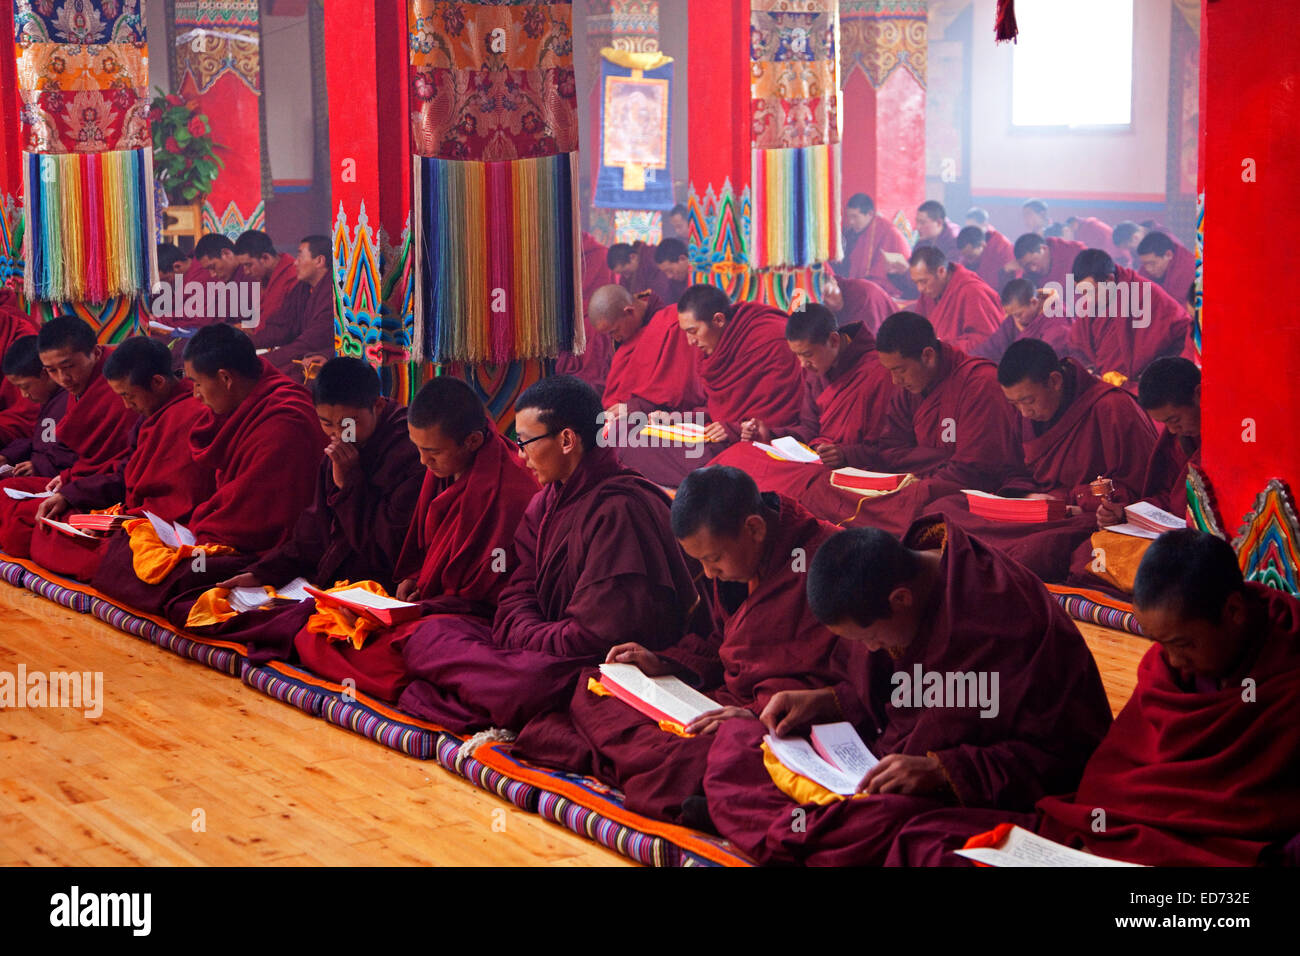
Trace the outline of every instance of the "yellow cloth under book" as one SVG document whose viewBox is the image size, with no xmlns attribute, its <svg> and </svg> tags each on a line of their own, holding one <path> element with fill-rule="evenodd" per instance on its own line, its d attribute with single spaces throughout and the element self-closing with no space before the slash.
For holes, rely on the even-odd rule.
<svg viewBox="0 0 1300 956">
<path fill-rule="evenodd" d="M 809 804 L 828 805 L 847 798 L 823 787 L 814 781 L 791 770 L 782 763 L 771 750 L 767 743 L 763 741 L 762 746 L 764 766 L 776 787 L 799 804 Z M 855 794 L 853 799 L 864 798 L 869 794 Z"/>
<path fill-rule="evenodd" d="M 315 611 L 307 621 L 306 630 L 330 640 L 349 640 L 356 649 L 361 649 L 371 634 L 384 629 L 385 625 L 370 620 L 363 616 L 354 614 L 346 609 L 328 606 L 317 601 Z M 377 582 L 367 580 L 354 583 L 339 582 L 323 592 L 328 593 L 355 588 L 360 588 L 380 596 L 389 597 L 384 587 Z"/>
</svg>

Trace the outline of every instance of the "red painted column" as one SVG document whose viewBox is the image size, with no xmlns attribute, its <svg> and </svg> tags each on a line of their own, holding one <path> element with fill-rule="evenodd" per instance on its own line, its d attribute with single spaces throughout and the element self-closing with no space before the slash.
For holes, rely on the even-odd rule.
<svg viewBox="0 0 1300 956">
<path fill-rule="evenodd" d="M 710 186 L 717 195 L 728 178 L 737 197 L 750 183 L 750 68 L 749 47 L 750 9 L 748 0 L 690 0 L 689 15 L 692 26 L 688 48 L 689 75 L 687 79 L 690 108 L 688 127 L 690 148 L 689 179 L 693 190 L 701 197 Z"/>
<path fill-rule="evenodd" d="M 1295 148 L 1296 129 L 1300 129 L 1300 88 L 1293 79 L 1300 71 L 1300 48 L 1294 42 L 1294 11 L 1289 5 L 1210 2 L 1203 4 L 1204 57 L 1201 113 L 1202 163 L 1205 187 L 1203 345 L 1203 459 L 1228 532 L 1231 536 L 1267 480 L 1280 476 L 1295 490 L 1300 474 L 1300 430 L 1296 426 L 1296 369 L 1300 367 L 1300 303 L 1286 273 L 1285 254 L 1260 245 L 1260 224 L 1300 222 L 1300 155 Z M 1270 260 L 1281 268 L 1274 281 L 1260 281 Z"/>
</svg>

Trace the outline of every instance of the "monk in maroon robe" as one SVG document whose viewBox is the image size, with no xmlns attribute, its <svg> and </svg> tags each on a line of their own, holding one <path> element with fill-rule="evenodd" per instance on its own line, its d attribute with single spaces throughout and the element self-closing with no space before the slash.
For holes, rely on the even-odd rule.
<svg viewBox="0 0 1300 956">
<path fill-rule="evenodd" d="M 1142 225 L 1130 220 L 1125 220 L 1116 224 L 1112 231 L 1113 261 L 1124 268 L 1137 269 L 1140 264 L 1136 251 L 1137 247 L 1148 232 Z"/>
<path fill-rule="evenodd" d="M 1147 277 L 1154 281 L 1176 301 L 1183 302 L 1187 299 L 1188 291 L 1195 279 L 1196 267 L 1195 256 L 1184 247 L 1176 243 L 1163 232 L 1150 232 L 1138 244 L 1136 252 L 1141 265 L 1140 271 Z"/>
<path fill-rule="evenodd" d="M 1037 339 L 1025 339 L 1011 345 L 998 366 L 998 381 L 1007 398 L 1023 418 L 1023 447 L 1029 476 L 1008 482 L 997 492 L 1005 497 L 1048 498 L 1065 501 L 1070 513 L 1062 519 L 1030 523 L 998 521 L 971 514 L 965 494 L 938 503 L 935 508 L 969 533 L 997 546 L 1046 581 L 1063 582 L 1068 572 L 1071 553 L 1096 530 L 1096 511 L 1102 500 L 1089 489 L 1095 478 L 1111 479 L 1110 499 L 1117 508 L 1138 500 L 1146 467 L 1157 438 L 1149 418 L 1129 393 L 1099 380 L 1070 359 L 1062 361 L 1051 347 Z"/>
<path fill-rule="evenodd" d="M 295 257 L 287 253 L 277 253 L 268 235 L 258 230 L 247 230 L 239 236 L 234 245 L 236 257 L 242 266 L 244 276 L 249 281 L 259 283 L 259 312 L 257 325 L 242 324 L 246 332 L 253 334 L 260 325 L 262 318 L 275 314 L 281 309 L 287 296 L 299 280 Z"/>
<path fill-rule="evenodd" d="M 1153 362 L 1141 376 L 1138 393 L 1138 402 L 1154 422 L 1163 427 L 1147 465 L 1140 492 L 1140 499 L 1180 518 L 1188 512 L 1187 480 L 1190 465 L 1200 466 L 1201 395 L 1201 372 L 1193 363 L 1182 357 L 1164 357 Z M 1079 546 L 1072 559 L 1067 583 L 1074 586 L 1107 590 L 1127 600 L 1129 588 L 1125 586 L 1135 572 L 1144 550 L 1142 540 L 1111 533 L 1096 534 Z M 1097 527 L 1100 532 L 1127 520 L 1121 503 L 1102 502 L 1096 511 Z M 1108 558 L 1097 570 L 1111 570 L 1104 580 L 1092 572 L 1097 555 L 1093 548 L 1101 548 Z"/>
<path fill-rule="evenodd" d="M 1012 343 L 1026 338 L 1043 340 L 1061 355 L 1067 352 L 1070 326 L 1061 309 L 1043 310 L 1048 296 L 1041 295 L 1027 279 L 1019 278 L 1008 281 L 1001 291 L 1002 308 L 1006 317 L 996 331 L 972 351 L 974 357 L 985 358 L 995 363 L 999 362 Z"/>
<path fill-rule="evenodd" d="M 309 236 L 300 241 L 296 267 L 298 280 L 284 297 L 282 304 L 274 313 L 263 313 L 260 326 L 250 335 L 257 348 L 268 350 L 264 357 L 276 369 L 298 384 L 305 381 L 305 368 L 314 363 L 321 363 L 334 355 L 334 286 L 331 267 L 333 252 L 328 236 Z"/>
<path fill-rule="evenodd" d="M 886 218 L 877 214 L 873 200 L 862 192 L 849 197 L 845 214 L 846 238 L 852 245 L 842 274 L 849 278 L 866 279 L 888 285 L 892 277 L 906 277 L 906 266 L 890 263 L 884 253 L 890 253 L 905 257 L 911 253 L 908 244 L 900 231 Z"/>
<path fill-rule="evenodd" d="M 1040 289 L 1054 282 L 1060 290 L 1066 288 L 1067 276 L 1071 271 L 1077 256 L 1087 248 L 1083 243 L 1056 237 L 1045 238 L 1034 233 L 1027 233 L 1017 238 L 1014 248 L 1015 257 L 1022 270 L 1022 276 Z M 1080 281 L 1076 272 L 1075 281 Z"/>
<path fill-rule="evenodd" d="M 605 382 L 603 397 L 607 420 L 625 415 L 631 402 L 654 409 L 691 409 L 703 406 L 706 401 L 697 368 L 698 349 L 691 347 L 679 324 L 677 304 L 664 305 L 651 290 L 634 296 L 620 285 L 607 285 L 596 291 L 592 298 L 589 313 L 594 329 L 614 344 L 615 349 Z"/>
<path fill-rule="evenodd" d="M 26 435 L 14 438 L 0 448 L 0 465 L 11 465 L 14 470 L 11 474 L 16 477 L 33 476 L 51 479 L 76 462 L 76 453 L 59 441 L 57 423 L 65 416 L 70 396 L 66 390 L 54 382 L 41 363 L 37 335 L 33 334 L 19 338 L 9 345 L 3 356 L 3 371 L 6 384 L 38 410 Z"/>
<path fill-rule="evenodd" d="M 326 362 L 312 383 L 318 425 L 330 442 L 318 467 L 312 504 L 299 515 L 289 538 L 250 563 L 240 572 L 213 585 L 219 588 L 283 586 L 300 577 L 320 588 L 329 588 L 340 582 L 376 581 L 392 596 L 395 590 L 394 568 L 415 508 L 421 480 L 417 452 L 408 439 L 406 408 L 380 394 L 380 383 L 375 370 L 359 358 L 339 357 Z M 275 604 L 241 614 L 220 624 L 191 627 L 203 634 L 232 634 L 249 648 L 249 659 L 256 662 L 289 658 L 295 635 L 316 608 L 312 600 L 289 604 Z"/>
<path fill-rule="evenodd" d="M 12 441 L 29 437 L 36 420 L 37 404 L 23 396 L 17 387 L 6 378 L 0 380 L 0 447 Z M 16 295 L 9 289 L 0 286 L 0 355 L 4 354 L 17 338 L 36 334 L 39 330 L 38 326 L 18 305 Z"/>
<path fill-rule="evenodd" d="M 984 229 L 967 225 L 957 236 L 961 264 L 975 274 L 996 292 L 1000 292 L 1004 286 L 1019 270 L 1011 242 L 994 228 Z"/>
<path fill-rule="evenodd" d="M 1236 555 L 1226 542 L 1190 528 L 1167 533 L 1150 545 L 1139 570 L 1133 604 L 1144 634 L 1154 642 L 1139 664 L 1136 689 L 1085 767 L 1076 791 L 1039 800 L 1036 815 L 955 810 L 919 817 L 897 838 L 890 861 L 914 865 L 968 863 L 950 853 L 972 836 L 1004 822 L 1017 823 L 1055 841 L 1108 858 L 1152 866 L 1300 865 L 1300 781 L 1295 771 L 1300 745 L 1300 604 L 1292 595 L 1243 579 Z"/>
<path fill-rule="evenodd" d="M 677 302 L 691 284 L 692 265 L 689 256 L 689 251 L 685 241 L 681 239 L 669 237 L 662 240 L 654 250 L 654 257 L 657 267 L 664 274 L 668 281 L 664 297 L 666 301 Z"/>
<path fill-rule="evenodd" d="M 710 746 L 721 726 L 759 727 L 755 717 L 780 691 L 839 685 L 840 694 L 853 698 L 855 691 L 844 679 L 846 663 L 836 638 L 810 615 L 805 595 L 805 565 L 834 533 L 834 528 L 816 520 L 794 500 L 759 491 L 751 479 L 735 469 L 711 467 L 686 477 L 672 505 L 672 528 L 686 553 L 699 560 L 712 581 L 712 629 L 691 634 L 669 647 L 648 645 L 643 641 L 617 645 L 608 652 L 608 662 L 634 664 L 649 676 L 675 675 L 698 688 L 720 706 L 684 728 L 689 737 L 671 733 L 617 698 L 595 696 L 586 685 L 599 671 L 583 673 L 566 709 L 543 715 L 526 726 L 516 742 L 515 755 L 574 772 L 593 774 L 623 791 L 627 808 L 636 813 L 707 828 L 703 797 L 704 772 Z"/>
<path fill-rule="evenodd" d="M 177 302 L 174 297 L 170 314 L 156 316 L 162 324 L 178 328 L 197 328 L 214 322 L 231 321 L 235 316 L 210 314 L 208 303 L 219 298 L 209 293 L 209 286 L 237 282 L 242 266 L 233 242 L 222 233 L 209 233 L 202 236 L 195 245 L 191 266 L 183 273 L 181 287 L 183 301 Z M 188 308 L 184 307 L 187 300 L 198 304 L 197 315 L 193 304 Z M 191 292 L 196 289 L 201 298 L 191 298 Z"/>
<path fill-rule="evenodd" d="M 864 329 L 873 335 L 886 318 L 897 309 L 894 299 L 886 289 L 874 281 L 862 279 L 828 277 L 823 282 L 822 296 L 823 304 L 836 314 L 837 324 L 841 327 L 861 323 Z"/>
<path fill-rule="evenodd" d="M 585 350 L 579 355 L 569 352 L 563 352 L 556 358 L 555 373 L 572 375 L 586 382 L 598 391 L 604 390 L 613 352 L 613 344 L 607 336 L 601 335 L 591 316 L 591 298 L 599 288 L 618 282 L 618 277 L 607 264 L 608 250 L 590 233 L 582 232 L 583 288 L 584 319 L 586 335 Z"/>
<path fill-rule="evenodd" d="M 798 424 L 777 432 L 759 418 L 742 422 L 742 441 L 731 446 L 714 459 L 715 464 L 736 466 L 751 476 L 762 491 L 774 491 L 798 500 L 816 516 L 840 516 L 845 504 L 841 491 L 830 486 L 832 468 L 869 465 L 882 429 L 885 411 L 895 389 L 890 375 L 877 360 L 874 336 L 860 324 L 837 328 L 835 317 L 828 307 L 814 304 L 792 314 L 785 330 L 788 343 L 804 370 L 805 394 Z M 774 437 L 790 436 L 818 451 L 822 461 L 818 464 L 777 460 L 751 442 L 770 443 Z"/>
<path fill-rule="evenodd" d="M 600 397 L 577 379 L 556 375 L 528 387 L 516 401 L 516 431 L 525 464 L 543 487 L 528 506 L 516 533 L 512 564 L 498 576 L 506 581 L 492 622 L 460 615 L 427 618 L 405 642 L 404 659 L 411 681 L 399 698 L 400 709 L 459 733 L 493 726 L 517 730 L 539 713 L 563 704 L 573 691 L 581 669 L 604 660 L 611 647 L 635 641 L 657 649 L 681 637 L 698 602 L 689 565 L 669 533 L 667 496 L 640 476 L 619 465 L 613 450 L 597 444 Z"/>
<path fill-rule="evenodd" d="M 918 207 L 916 217 L 916 228 L 919 238 L 912 252 L 925 248 L 934 248 L 941 252 L 947 261 L 954 262 L 959 258 L 959 248 L 957 240 L 958 228 L 956 224 L 947 220 L 945 206 L 934 200 L 927 200 Z"/>
<path fill-rule="evenodd" d="M 623 463 L 660 485 L 675 487 L 689 472 L 704 465 L 727 446 L 739 440 L 742 420 L 758 417 L 777 430 L 797 424 L 804 389 L 799 364 L 783 337 L 788 316 L 774 307 L 748 301 L 732 305 L 722 291 L 713 285 L 702 284 L 691 287 L 678 303 L 679 324 L 689 344 L 701 351 L 698 367 L 706 401 L 703 409 L 683 410 L 686 420 L 698 423 L 707 415 L 706 442 L 693 444 L 662 442 L 648 443 L 643 432 L 628 434 L 626 442 L 617 441 Z M 650 411 L 650 419 L 673 420 L 672 412 Z M 630 412 L 646 413 L 650 406 L 631 402 Z"/>
<path fill-rule="evenodd" d="M 807 581 L 808 601 L 816 618 L 834 632 L 872 653 L 858 655 L 857 695 L 822 689 L 780 694 L 769 700 L 760 723 L 731 721 L 719 733 L 709 755 L 705 783 L 709 812 L 720 833 L 762 864 L 875 865 L 883 862 L 896 834 L 913 816 L 948 805 L 1026 810 L 1043 794 L 1073 788 L 1087 759 L 1110 725 L 1110 710 L 1095 663 L 1075 624 L 1041 583 L 1005 555 L 943 522 L 927 518 L 912 528 L 902 542 L 878 529 L 850 530 L 832 538 L 813 559 Z M 856 797 L 804 804 L 775 786 L 759 746 L 765 732 L 785 736 L 805 733 L 810 725 L 845 720 L 853 723 L 879 762 L 863 779 Z"/>
<path fill-rule="evenodd" d="M 194 462 L 216 474 L 215 492 L 195 508 L 186 526 L 194 536 L 198 548 L 192 557 L 183 557 L 152 584 L 138 577 L 129 536 L 112 538 L 92 582 L 94 587 L 113 598 L 148 613 L 171 613 L 169 606 L 176 600 L 175 623 L 183 627 L 192 603 L 206 588 L 244 569 L 250 561 L 287 540 L 301 513 L 312 502 L 317 466 L 326 442 L 308 393 L 257 356 L 251 339 L 230 325 L 211 325 L 199 330 L 185 348 L 186 377 L 193 383 L 196 396 L 207 408 L 190 433 L 189 446 Z"/>
<path fill-rule="evenodd" d="M 52 478 L 33 475 L 7 478 L 0 483 L 5 487 L 28 492 L 56 491 L 65 483 L 115 470 L 126 454 L 135 417 L 109 385 L 102 372 L 113 348 L 98 345 L 92 327 L 77 316 L 63 316 L 44 323 L 38 337 L 39 359 L 52 380 L 69 392 L 66 412 L 53 427 L 59 441 L 76 454 L 76 460 Z M 40 499 L 15 500 L 6 495 L 0 499 L 0 547 L 14 557 L 28 557 Z M 38 420 L 38 427 L 50 424 Z"/>
<path fill-rule="evenodd" d="M 127 453 L 111 470 L 63 482 L 55 495 L 40 502 L 36 517 L 67 521 L 68 515 L 119 507 L 121 513 L 142 516 L 146 510 L 171 521 L 187 522 L 194 508 L 212 494 L 216 477 L 195 461 L 189 453 L 188 437 L 204 410 L 188 384 L 177 379 L 172 370 L 172 355 L 164 343 L 136 336 L 117 346 L 104 364 L 104 377 L 127 408 L 138 416 L 131 431 Z M 31 537 L 32 560 L 51 571 L 89 583 L 108 544 L 105 540 L 71 536 L 41 521 Z"/>
<path fill-rule="evenodd" d="M 1100 249 L 1113 256 L 1117 250 L 1112 240 L 1113 233 L 1112 227 L 1100 219 L 1093 217 L 1072 217 L 1067 218 L 1064 223 L 1063 238 L 1080 242 L 1087 248 Z"/>
<path fill-rule="evenodd" d="M 1092 291 L 1093 307 L 1088 310 L 1085 298 L 1083 313 L 1077 316 L 1071 327 L 1069 354 L 1086 367 L 1108 381 L 1134 391 L 1141 373 L 1158 357 L 1182 355 L 1191 359 L 1194 348 L 1189 333 L 1191 321 L 1182 305 L 1158 286 L 1131 270 L 1116 266 L 1106 254 L 1095 249 L 1080 254 L 1073 267 L 1076 289 Z M 1108 291 L 1108 303 L 1103 307 L 1099 291 L 1102 287 Z M 1129 295 L 1116 294 L 1122 287 Z"/>
<path fill-rule="evenodd" d="M 500 435 L 477 396 L 462 380 L 440 376 L 424 386 L 413 404 L 407 430 L 426 467 L 415 515 L 396 565 L 398 599 L 421 603 L 423 618 L 371 634 L 360 649 L 347 641 L 334 641 L 304 626 L 293 640 L 298 660 L 316 673 L 339 682 L 350 679 L 360 691 L 384 700 L 396 701 L 411 679 L 404 657 L 405 646 L 412 634 L 429 622 L 457 616 L 489 627 L 502 590 L 508 582 L 515 534 L 539 485 L 519 460 L 518 447 Z"/>
<path fill-rule="evenodd" d="M 619 277 L 618 282 L 635 295 L 650 289 L 664 302 L 676 302 L 671 293 L 671 280 L 659 268 L 654 258 L 655 248 L 639 241 L 633 244 L 617 243 L 608 250 L 607 265 Z"/>
<path fill-rule="evenodd" d="M 929 320 L 939 338 L 968 354 L 997 330 L 1004 318 L 998 294 L 969 270 L 945 259 L 936 247 L 920 247 L 910 258 L 910 274 L 921 294 L 913 310 Z"/>
</svg>

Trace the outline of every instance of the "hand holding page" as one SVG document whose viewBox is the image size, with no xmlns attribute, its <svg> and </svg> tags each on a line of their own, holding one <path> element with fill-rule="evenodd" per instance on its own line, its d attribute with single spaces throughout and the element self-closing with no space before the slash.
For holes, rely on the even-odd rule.
<svg viewBox="0 0 1300 956">
<path fill-rule="evenodd" d="M 685 727 L 705 713 L 719 709 L 721 705 L 695 690 L 674 676 L 650 677 L 633 664 L 604 663 L 600 665 L 601 683 L 611 694 L 656 721 L 667 720 Z"/>
<path fill-rule="evenodd" d="M 1003 867 L 1131 867 L 1140 865 L 1101 857 L 1070 848 L 1040 836 L 1018 826 L 1014 826 L 1005 839 L 1001 847 L 984 847 L 956 850 L 955 853 L 981 863 Z"/>
<path fill-rule="evenodd" d="M 231 589 L 227 599 L 232 609 L 240 613 L 246 613 L 271 603 L 272 598 L 264 587 L 239 587 Z"/>
<path fill-rule="evenodd" d="M 878 762 L 851 724 L 844 722 L 815 725 L 810 729 L 810 742 L 799 738 L 782 738 L 767 734 L 764 739 L 773 754 L 785 767 L 835 793 L 845 796 L 854 795 L 862 779 Z"/>
<path fill-rule="evenodd" d="M 193 546 L 197 544 L 193 533 L 178 522 L 169 523 L 155 514 L 146 510 L 143 514 L 149 521 L 160 541 L 164 544 L 174 549 L 178 549 L 183 545 Z"/>
<path fill-rule="evenodd" d="M 1129 523 L 1158 534 L 1171 530 L 1178 530 L 1188 527 L 1185 518 L 1181 518 L 1145 501 L 1141 501 L 1124 507 L 1125 512 Z"/>
<path fill-rule="evenodd" d="M 791 436 L 783 436 L 772 441 L 770 445 L 755 444 L 763 450 L 785 460 L 798 462 L 820 464 L 821 460 L 817 453 Z"/>
<path fill-rule="evenodd" d="M 828 763 L 860 781 L 879 761 L 866 745 L 851 723 L 842 721 L 833 723 L 815 725 L 810 728 L 810 742 L 817 753 Z"/>
<path fill-rule="evenodd" d="M 300 576 L 275 590 L 277 599 L 300 602 L 310 599 L 312 595 L 306 590 L 310 583 L 304 578 Z"/>
<path fill-rule="evenodd" d="M 100 536 L 87 533 L 72 526 L 72 525 L 47 517 L 40 517 L 40 521 L 68 535 L 73 536 L 87 538 L 94 540 Z"/>
<path fill-rule="evenodd" d="M 318 605 L 332 605 L 342 607 L 381 625 L 392 626 L 419 617 L 420 604 L 404 602 L 372 592 L 363 587 L 352 587 L 337 591 L 327 592 L 304 583 L 303 590 L 317 599 Z"/>
</svg>

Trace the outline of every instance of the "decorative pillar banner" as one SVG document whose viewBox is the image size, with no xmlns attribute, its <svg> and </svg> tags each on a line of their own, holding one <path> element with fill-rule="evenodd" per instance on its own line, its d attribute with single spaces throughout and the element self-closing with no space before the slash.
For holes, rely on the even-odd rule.
<svg viewBox="0 0 1300 956">
<path fill-rule="evenodd" d="M 40 0 L 16 0 L 14 7 L 18 88 L 22 103 L 21 127 L 23 199 L 24 291 L 29 300 L 103 304 L 109 311 L 133 312 L 134 298 L 148 292 L 156 278 L 153 176 L 148 111 L 148 58 L 145 31 L 137 0 L 79 0 L 58 5 Z"/>
<path fill-rule="evenodd" d="M 671 132 L 672 58 L 660 53 L 636 53 L 607 48 L 601 51 L 601 115 L 597 179 L 594 204 L 600 207 L 633 210 L 668 210 L 674 205 L 672 185 L 671 154 L 672 139 Z"/>
<path fill-rule="evenodd" d="M 570 2 L 521 2 L 506 4 L 476 0 L 411 0 L 409 9 L 412 145 L 415 155 L 416 343 L 433 362 L 502 362 L 510 359 L 552 357 L 562 350 L 581 353 L 585 346 L 581 307 L 576 105 Z"/>
<path fill-rule="evenodd" d="M 210 122 L 212 139 L 224 164 L 202 209 L 204 231 L 223 233 L 233 239 L 246 229 L 265 229 L 265 202 L 268 184 L 264 182 L 260 125 L 262 105 L 259 0 L 174 0 L 174 88 L 183 99 L 197 99 Z"/>
</svg>

